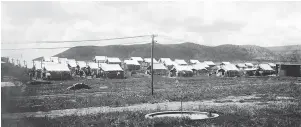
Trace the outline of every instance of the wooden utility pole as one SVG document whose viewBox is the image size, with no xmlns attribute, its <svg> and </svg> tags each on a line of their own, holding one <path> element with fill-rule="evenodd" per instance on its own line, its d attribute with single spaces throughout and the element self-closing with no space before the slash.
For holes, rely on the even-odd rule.
<svg viewBox="0 0 301 127">
<path fill-rule="evenodd" d="M 151 84 L 152 92 L 152 96 L 154 94 L 153 81 L 154 83 L 153 78 L 154 78 L 153 75 L 154 74 L 153 71 L 153 54 L 154 50 L 153 52 L 154 48 L 154 41 L 155 43 L 154 39 L 155 35 L 152 35 L 152 41 L 151 54 Z"/>
</svg>

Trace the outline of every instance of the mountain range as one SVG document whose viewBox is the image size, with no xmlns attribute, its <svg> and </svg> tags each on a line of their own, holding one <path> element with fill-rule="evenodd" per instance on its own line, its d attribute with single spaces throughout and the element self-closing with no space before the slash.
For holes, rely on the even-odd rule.
<svg viewBox="0 0 301 127">
<path fill-rule="evenodd" d="M 187 60 L 192 59 L 196 59 L 202 61 L 208 60 L 215 61 L 278 61 L 301 62 L 301 45 L 282 46 L 272 47 L 263 47 L 252 45 L 234 45 L 226 44 L 228 45 L 210 46 L 200 45 L 195 43 L 185 42 L 187 43 L 175 44 L 160 44 L 156 43 L 154 47 L 154 57 L 158 59 L 159 58 L 167 57 L 173 59 L 183 59 Z M 151 57 L 151 44 L 141 44 L 137 45 L 120 45 L 98 46 L 80 46 L 71 48 L 54 56 L 60 57 L 79 60 L 83 60 L 87 61 L 92 60 L 95 56 L 99 56 L 118 57 L 122 59 L 126 59 L 133 56 L 146 58 L 147 57 Z"/>
</svg>

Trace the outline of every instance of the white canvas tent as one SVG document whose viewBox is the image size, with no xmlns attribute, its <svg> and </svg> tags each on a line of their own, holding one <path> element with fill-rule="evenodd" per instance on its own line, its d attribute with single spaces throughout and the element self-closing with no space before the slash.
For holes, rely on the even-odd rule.
<svg viewBox="0 0 301 127">
<path fill-rule="evenodd" d="M 87 65 L 88 66 L 92 69 L 98 69 L 99 68 L 97 63 L 92 62 L 88 62 Z"/>
<path fill-rule="evenodd" d="M 209 66 L 216 66 L 214 65 L 216 64 L 211 61 L 205 61 L 203 62 Z"/>
<path fill-rule="evenodd" d="M 135 60 L 139 62 L 143 62 L 143 59 L 140 57 L 132 57 L 129 59 L 134 60 Z"/>
<path fill-rule="evenodd" d="M 255 66 L 251 63 L 245 63 L 245 67 L 246 66 L 249 68 L 251 68 Z"/>
<path fill-rule="evenodd" d="M 77 66 L 78 64 L 80 68 L 83 68 L 87 66 L 86 62 L 84 61 L 77 61 Z"/>
<path fill-rule="evenodd" d="M 50 57 L 50 60 L 55 63 L 59 63 L 59 58 L 57 57 Z"/>
<path fill-rule="evenodd" d="M 207 68 L 206 64 L 202 63 L 198 63 L 193 65 L 192 64 L 192 69 L 197 70 L 208 70 L 205 68 Z"/>
<path fill-rule="evenodd" d="M 97 63 L 103 63 L 107 60 L 107 56 L 95 56 L 93 60 Z"/>
<path fill-rule="evenodd" d="M 175 59 L 174 62 L 179 65 L 187 65 L 186 61 L 182 59 Z"/>
<path fill-rule="evenodd" d="M 59 63 L 62 64 L 66 64 L 67 66 L 68 60 L 67 58 L 57 58 L 59 59 Z"/>
<path fill-rule="evenodd" d="M 118 58 L 116 57 L 107 57 L 107 61 L 106 59 L 107 62 L 105 63 L 110 64 L 120 64 L 121 62 L 122 61 Z"/>
<path fill-rule="evenodd" d="M 51 62 L 52 61 L 50 57 L 47 57 L 45 56 L 41 59 L 46 62 Z"/>
<path fill-rule="evenodd" d="M 100 66 L 103 71 L 123 71 L 119 64 L 111 64 L 101 63 Z"/>
<path fill-rule="evenodd" d="M 272 63 L 268 63 L 268 65 L 272 67 L 276 67 L 276 64 Z"/>
<path fill-rule="evenodd" d="M 62 64 L 52 63 L 44 63 L 44 68 L 48 71 L 59 71 L 57 72 L 61 71 L 65 71 L 69 72 L 70 70 L 69 69 L 66 65 Z"/>
<path fill-rule="evenodd" d="M 151 58 L 144 58 L 144 62 L 149 63 L 151 63 Z M 154 57 L 153 59 L 153 63 L 159 63 Z"/>
<path fill-rule="evenodd" d="M 221 65 L 225 65 L 232 64 L 230 62 L 222 62 Z"/>
<path fill-rule="evenodd" d="M 235 76 L 239 76 L 239 70 L 235 65 L 231 64 L 226 64 L 222 66 L 221 66 L 219 70 L 218 71 L 219 73 L 218 74 L 222 73 L 221 74 L 221 75 L 225 75 L 231 77 Z"/>
<path fill-rule="evenodd" d="M 190 62 L 192 64 L 196 64 L 201 62 L 198 60 L 191 59 Z"/>
<path fill-rule="evenodd" d="M 76 61 L 74 60 L 76 59 L 68 59 L 68 65 L 70 65 L 70 67 L 76 67 L 77 65 Z"/>
<path fill-rule="evenodd" d="M 173 61 L 169 58 L 161 58 L 160 57 L 159 62 L 165 64 L 167 66 L 173 65 Z"/>
<path fill-rule="evenodd" d="M 128 65 L 136 65 L 140 66 L 141 65 L 137 62 L 139 61 L 133 60 L 124 60 L 124 63 Z"/>
<path fill-rule="evenodd" d="M 273 70 L 269 64 L 259 64 L 259 66 L 258 67 L 263 70 L 266 71 L 273 71 Z"/>
<path fill-rule="evenodd" d="M 157 63 L 153 64 L 153 67 L 154 75 L 167 75 L 168 73 L 168 69 L 161 63 Z M 151 66 L 150 66 L 146 69 L 148 69 L 147 73 L 150 74 L 152 73 L 150 73 L 151 71 Z"/>
</svg>

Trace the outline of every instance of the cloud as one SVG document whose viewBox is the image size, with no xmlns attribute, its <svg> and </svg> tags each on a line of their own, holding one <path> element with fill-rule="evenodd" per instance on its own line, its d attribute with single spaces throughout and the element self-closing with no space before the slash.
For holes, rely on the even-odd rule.
<svg viewBox="0 0 301 127">
<path fill-rule="evenodd" d="M 2 2 L 1 15 L 1 30 L 2 42 L 16 42 L 27 43 L 31 41 L 56 40 L 79 40 L 109 38 L 116 37 L 131 36 L 151 34 L 158 34 L 158 43 L 168 44 L 180 42 L 175 40 L 184 40 L 206 45 L 237 44 L 253 44 L 261 46 L 270 46 L 292 44 L 300 44 L 301 26 L 301 2 L 212 2 L 208 1 L 202 2 L 198 1 L 182 2 L 154 1 L 156 2 Z M 70 43 L 54 44 L 38 44 L 6 45 L 2 44 L 2 48 L 47 47 L 90 45 L 100 45 L 117 44 L 135 42 L 149 42 L 150 38 L 135 39 L 101 42 Z M 53 55 L 65 49 L 60 49 L 56 51 L 52 50 L 0 51 L 4 55 L 9 55 L 20 56 L 21 53 L 30 54 L 30 58 L 43 55 Z M 173 41 L 159 36 L 162 35 L 169 36 L 176 39 Z"/>
</svg>

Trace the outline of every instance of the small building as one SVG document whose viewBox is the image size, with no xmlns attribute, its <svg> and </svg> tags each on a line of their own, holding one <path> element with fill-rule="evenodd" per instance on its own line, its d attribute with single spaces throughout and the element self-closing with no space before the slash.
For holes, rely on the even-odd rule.
<svg viewBox="0 0 301 127">
<path fill-rule="evenodd" d="M 219 67 L 221 68 L 217 70 L 217 74 L 218 76 L 222 76 L 231 77 L 240 76 L 239 70 L 235 65 L 231 64 L 226 64 Z"/>
<path fill-rule="evenodd" d="M 208 74 L 207 66 L 209 66 L 203 63 L 196 63 L 198 64 L 193 64 L 192 67 L 192 69 L 194 73 L 194 75 L 204 75 Z"/>
<path fill-rule="evenodd" d="M 210 61 L 204 61 L 204 63 L 208 65 L 210 68 L 215 66 L 216 64 L 214 62 Z"/>
<path fill-rule="evenodd" d="M 95 56 L 93 59 L 94 62 L 97 63 L 105 63 L 107 59 L 107 56 Z"/>
<path fill-rule="evenodd" d="M 168 75 L 168 69 L 161 63 L 155 63 L 157 64 L 152 64 L 154 65 L 153 69 L 154 73 L 154 75 Z M 150 65 L 147 69 L 146 73 L 150 75 L 151 75 L 151 67 Z"/>
<path fill-rule="evenodd" d="M 159 63 L 165 64 L 163 65 L 166 66 L 168 69 L 169 70 L 172 68 L 174 63 L 173 62 L 170 58 L 160 58 L 159 61 Z"/>
<path fill-rule="evenodd" d="M 57 57 L 50 57 L 51 62 L 58 63 L 59 63 L 59 58 Z"/>
<path fill-rule="evenodd" d="M 170 71 L 170 76 L 172 77 L 176 76 L 181 77 L 192 77 L 193 75 L 192 67 L 187 65 L 177 65 L 173 67 Z"/>
<path fill-rule="evenodd" d="M 301 77 L 301 64 L 277 64 L 276 67 L 277 68 L 276 71 L 277 71 L 279 76 L 286 76 L 297 77 Z"/>
<path fill-rule="evenodd" d="M 188 65 L 186 61 L 182 59 L 175 59 L 174 62 L 179 65 Z"/>
<path fill-rule="evenodd" d="M 111 64 L 101 63 L 100 66 L 101 72 L 101 76 L 104 78 L 111 78 L 109 79 L 118 78 L 124 78 L 124 72 L 120 66 L 119 64 Z"/>
<path fill-rule="evenodd" d="M 201 61 L 192 59 L 188 62 L 190 62 L 190 64 L 196 64 L 201 63 L 199 62 Z"/>
<path fill-rule="evenodd" d="M 272 75 L 276 73 L 275 72 L 273 68 L 270 68 L 272 67 L 268 64 L 259 64 L 258 67 L 257 73 L 258 71 L 257 75 L 262 76 Z"/>
<path fill-rule="evenodd" d="M 120 59 L 116 57 L 107 57 L 106 62 L 104 63 L 111 64 L 119 64 L 121 67 L 121 63 L 122 63 Z"/>
<path fill-rule="evenodd" d="M 124 68 L 127 70 L 132 71 L 136 70 L 140 70 L 140 65 L 137 60 L 124 60 Z"/>
<path fill-rule="evenodd" d="M 43 79 L 54 80 L 64 80 L 71 79 L 72 75 L 71 77 L 71 72 L 67 66 L 63 64 L 53 63 L 44 63 L 43 72 L 42 70 L 43 76 L 42 74 Z"/>
<path fill-rule="evenodd" d="M 140 64 L 142 64 L 143 60 L 143 58 L 141 57 L 131 57 L 130 60 L 135 60 Z"/>
</svg>

